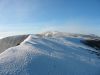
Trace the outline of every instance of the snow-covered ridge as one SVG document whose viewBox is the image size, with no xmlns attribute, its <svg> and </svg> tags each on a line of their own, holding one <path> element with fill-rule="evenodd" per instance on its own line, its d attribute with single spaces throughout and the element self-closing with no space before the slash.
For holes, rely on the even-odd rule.
<svg viewBox="0 0 100 75">
<path fill-rule="evenodd" d="M 83 37 L 78 35 L 78 36 L 79 37 L 70 35 L 70 36 L 65 33 L 59 32 L 51 32 L 47 33 L 47 31 L 44 35 L 44 33 L 40 34 L 32 34 L 26 37 L 28 38 L 21 39 L 19 40 L 22 40 L 18 46 L 15 46 L 10 48 L 6 50 L 0 54 L 0 75 L 100 75 L 100 61 L 99 56 L 98 56 L 95 54 L 90 52 L 98 52 L 98 51 L 91 47 L 81 42 L 87 36 Z M 17 42 L 19 39 L 16 40 Z M 18 38 L 17 36 L 16 38 Z"/>
<path fill-rule="evenodd" d="M 44 36 L 51 37 L 55 36 L 53 37 L 57 36 L 55 37 L 61 37 L 65 36 L 70 37 L 81 37 L 87 39 L 100 39 L 100 37 L 97 36 L 93 34 L 88 35 L 90 34 L 87 35 L 81 34 L 68 33 L 64 32 L 52 31 L 48 31 L 46 32 L 41 33 L 38 35 Z"/>
</svg>

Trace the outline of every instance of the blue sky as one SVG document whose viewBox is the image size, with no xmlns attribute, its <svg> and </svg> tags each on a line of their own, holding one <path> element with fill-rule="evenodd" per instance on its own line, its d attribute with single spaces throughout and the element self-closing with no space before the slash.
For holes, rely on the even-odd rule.
<svg viewBox="0 0 100 75">
<path fill-rule="evenodd" d="M 61 31 L 73 33 L 93 34 L 99 35 L 100 37 L 100 4 L 100 0 L 0 0 L 0 35 L 7 35 L 5 36 L 19 34 L 33 33 L 37 33 L 47 31 Z"/>
</svg>

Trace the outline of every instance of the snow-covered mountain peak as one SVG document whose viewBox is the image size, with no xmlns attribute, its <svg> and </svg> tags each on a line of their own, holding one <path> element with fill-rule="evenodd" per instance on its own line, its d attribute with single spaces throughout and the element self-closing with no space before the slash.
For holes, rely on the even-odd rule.
<svg viewBox="0 0 100 75">
<path fill-rule="evenodd" d="M 0 48 L 3 52 L 0 53 L 0 75 L 100 75 L 100 50 L 100 41 L 98 40 L 85 40 L 78 37 L 81 36 L 84 38 L 89 36 L 85 36 L 73 34 L 69 34 L 61 32 L 44 32 L 46 33 L 38 34 L 34 34 L 23 36 L 14 36 L 5 38 L 0 40 L 1 44 L 0 43 Z M 74 37 L 76 38 L 73 38 Z"/>
</svg>

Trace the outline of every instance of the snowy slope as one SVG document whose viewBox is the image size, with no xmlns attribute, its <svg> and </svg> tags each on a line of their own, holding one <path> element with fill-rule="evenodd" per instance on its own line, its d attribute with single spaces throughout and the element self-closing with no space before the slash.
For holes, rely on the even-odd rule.
<svg viewBox="0 0 100 75">
<path fill-rule="evenodd" d="M 97 55 L 91 53 L 90 51 L 94 51 L 94 52 L 98 51 L 93 48 L 88 46 L 81 42 L 81 40 L 88 39 L 89 39 L 89 37 L 87 38 L 80 35 L 75 35 L 58 32 L 47 32 L 45 33 L 33 35 L 30 35 L 22 42 L 18 46 L 12 47 L 6 50 L 0 54 L 0 75 L 100 75 L 100 60 Z"/>
<path fill-rule="evenodd" d="M 0 40 L 0 53 L 9 48 L 15 46 L 19 45 L 23 40 L 24 42 L 24 38 L 25 39 L 29 36 L 27 35 L 20 35 L 16 36 L 12 36 L 1 39 Z"/>
</svg>

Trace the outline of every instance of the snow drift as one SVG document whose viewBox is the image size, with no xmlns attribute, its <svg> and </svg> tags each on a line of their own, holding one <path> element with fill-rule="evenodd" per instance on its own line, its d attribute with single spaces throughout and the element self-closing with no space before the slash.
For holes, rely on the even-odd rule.
<svg viewBox="0 0 100 75">
<path fill-rule="evenodd" d="M 14 45 L 8 46 L 12 48 L 7 49 L 8 47 L 2 49 L 1 46 L 5 46 L 4 47 L 8 44 L 0 44 L 1 51 L 3 51 L 0 55 L 0 75 L 100 75 L 100 62 L 99 55 L 98 57 L 95 53 L 99 53 L 100 53 L 100 51 L 95 49 L 95 48 L 88 45 L 82 42 L 83 41 L 85 41 L 89 39 L 98 38 L 99 40 L 99 37 L 87 36 L 72 34 L 68 34 L 60 32 L 47 32 L 45 33 L 33 35 L 29 35 L 26 39 L 21 37 L 20 39 L 16 39 L 14 42 Z M 18 40 L 21 40 L 19 43 Z M 5 52 L 4 49 L 5 49 L 6 49 Z M 96 52 L 94 53 L 91 52 Z M 13 38 L 12 36 L 11 38 Z M 18 38 L 17 36 L 16 38 Z M 15 47 L 12 47 L 13 46 Z"/>
</svg>

